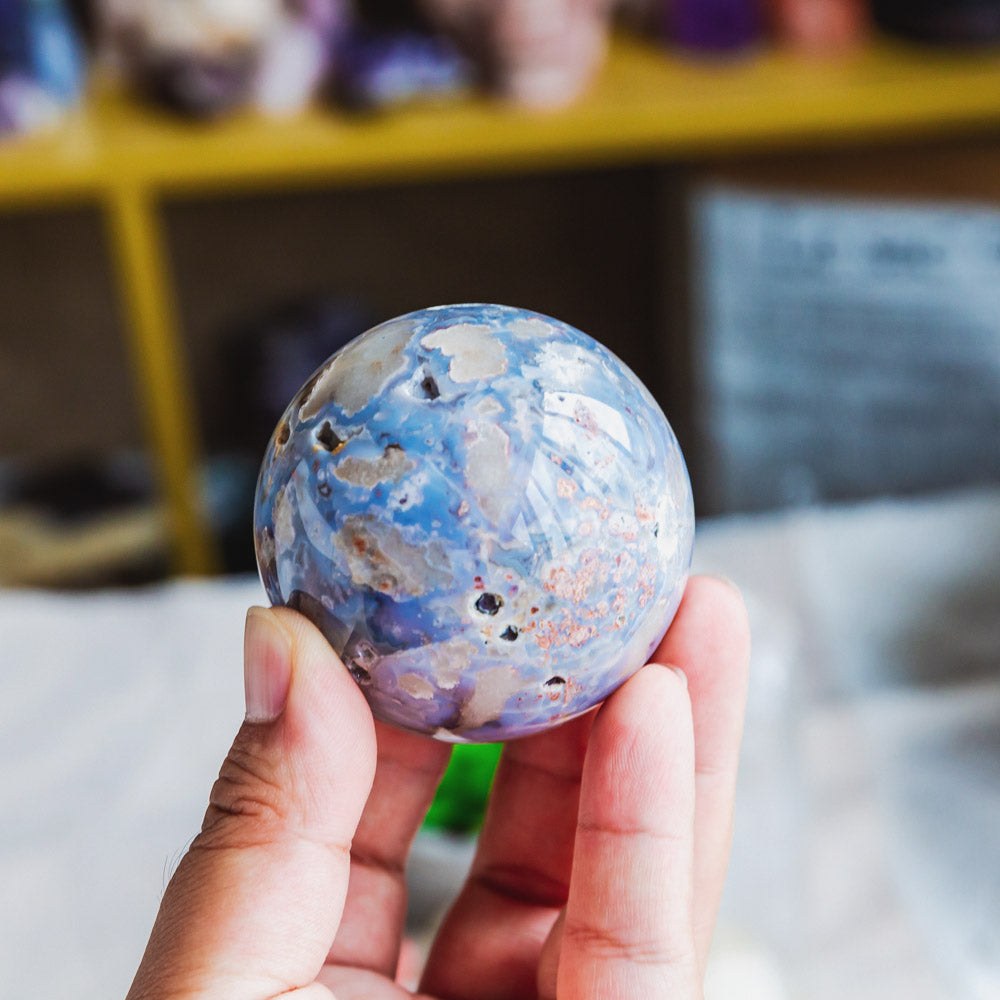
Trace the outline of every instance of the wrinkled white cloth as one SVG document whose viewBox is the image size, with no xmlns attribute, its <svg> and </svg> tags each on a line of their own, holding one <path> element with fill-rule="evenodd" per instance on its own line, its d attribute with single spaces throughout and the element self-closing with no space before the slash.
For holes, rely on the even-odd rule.
<svg viewBox="0 0 1000 1000">
<path fill-rule="evenodd" d="M 993 1000 L 1000 991 L 1000 491 L 733 519 L 699 525 L 695 568 L 729 576 L 745 591 L 754 629 L 753 675 L 731 873 L 710 974 L 708 1000 Z M 0 592 L 0 996 L 5 1000 L 41 994 L 91 1000 L 124 995 L 141 955 L 164 884 L 201 820 L 208 791 L 242 716 L 242 631 L 245 609 L 264 598 L 257 580 L 185 581 L 137 591 L 71 595 Z"/>
<path fill-rule="evenodd" d="M 752 677 L 737 803 L 736 837 L 715 958 L 730 992 L 707 990 L 708 1000 L 844 1000 L 997 1000 L 1000 996 L 1000 492 L 980 491 L 960 495 L 738 518 L 706 526 L 696 543 L 696 568 L 729 576 L 745 593 L 753 629 Z M 737 972 L 761 983 L 761 990 L 740 992 Z"/>
</svg>

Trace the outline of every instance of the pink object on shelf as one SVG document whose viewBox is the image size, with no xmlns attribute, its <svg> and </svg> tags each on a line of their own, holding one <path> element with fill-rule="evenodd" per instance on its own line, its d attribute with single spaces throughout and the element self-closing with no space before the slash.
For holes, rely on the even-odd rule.
<svg viewBox="0 0 1000 1000">
<path fill-rule="evenodd" d="M 862 0 L 771 0 L 770 16 L 773 33 L 780 43 L 804 50 L 821 51 L 847 48 L 857 43 L 867 34 L 869 23 L 868 5 Z"/>
<path fill-rule="evenodd" d="M 458 40 L 482 67 L 489 83 L 497 93 L 520 104 L 537 107 L 557 107 L 569 104 L 584 92 L 602 65 L 606 51 L 610 16 L 610 0 L 422 0 L 422 5 L 434 22 Z"/>
</svg>

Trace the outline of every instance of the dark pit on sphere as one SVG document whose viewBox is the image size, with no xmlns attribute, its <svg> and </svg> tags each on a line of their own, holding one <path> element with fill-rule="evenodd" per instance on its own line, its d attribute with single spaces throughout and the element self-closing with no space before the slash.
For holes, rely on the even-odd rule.
<svg viewBox="0 0 1000 1000">
<path fill-rule="evenodd" d="M 481 613 L 491 616 L 495 616 L 503 605 L 503 600 L 499 595 L 492 593 L 483 593 L 477 600 L 475 604 L 476 609 Z"/>
</svg>

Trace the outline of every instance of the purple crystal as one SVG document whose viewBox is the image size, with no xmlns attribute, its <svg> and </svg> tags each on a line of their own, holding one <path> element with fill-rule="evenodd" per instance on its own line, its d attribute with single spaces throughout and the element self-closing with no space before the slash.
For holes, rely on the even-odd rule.
<svg viewBox="0 0 1000 1000">
<path fill-rule="evenodd" d="M 667 7 L 668 34 L 670 38 L 683 47 L 697 50 L 722 52 L 740 49 L 755 41 L 761 30 L 761 17 L 758 0 L 671 0 Z"/>
</svg>

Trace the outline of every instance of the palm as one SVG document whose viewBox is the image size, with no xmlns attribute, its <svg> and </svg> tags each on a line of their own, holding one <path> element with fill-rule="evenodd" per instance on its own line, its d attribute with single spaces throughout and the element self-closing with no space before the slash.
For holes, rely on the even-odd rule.
<svg viewBox="0 0 1000 1000">
<path fill-rule="evenodd" d="M 593 996 L 626 995 L 611 988 L 616 961 L 631 960 L 653 979 L 633 995 L 658 995 L 657 985 L 670 982 L 679 945 L 689 939 L 694 979 L 699 977 L 713 926 L 728 855 L 732 800 L 746 682 L 747 640 L 745 622 L 727 589 L 712 581 L 693 580 L 676 620 L 653 660 L 679 666 L 687 677 L 691 701 L 656 702 L 656 676 L 639 677 L 620 691 L 596 726 L 594 712 L 547 733 L 510 743 L 503 752 L 471 875 L 443 924 L 429 956 L 420 988 L 439 1000 L 521 1000 L 526 997 L 555 998 L 558 977 L 560 996 L 584 996 L 580 982 L 589 984 Z M 318 978 L 340 1000 L 399 1000 L 411 994 L 394 982 L 406 913 L 405 866 L 408 850 L 448 760 L 449 747 L 377 725 L 378 759 L 373 786 L 353 842 L 347 898 L 336 938 Z M 616 889 L 636 888 L 636 899 Z"/>
</svg>

